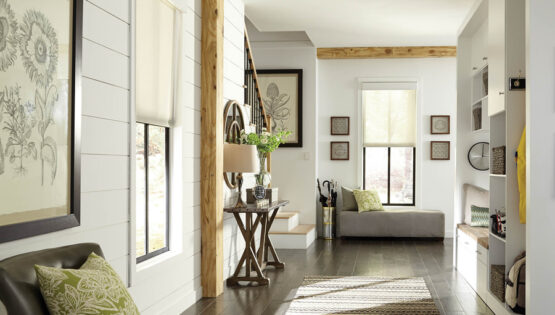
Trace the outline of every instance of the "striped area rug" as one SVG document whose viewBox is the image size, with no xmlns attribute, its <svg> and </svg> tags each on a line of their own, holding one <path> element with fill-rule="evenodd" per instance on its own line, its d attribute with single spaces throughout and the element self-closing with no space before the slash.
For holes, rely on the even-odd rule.
<svg viewBox="0 0 555 315">
<path fill-rule="evenodd" d="M 286 314 L 290 315 L 299 314 L 408 314 L 440 314 L 434 302 L 423 278 L 406 278 L 372 277 L 359 276 L 351 277 L 323 276 L 306 276 Z"/>
</svg>

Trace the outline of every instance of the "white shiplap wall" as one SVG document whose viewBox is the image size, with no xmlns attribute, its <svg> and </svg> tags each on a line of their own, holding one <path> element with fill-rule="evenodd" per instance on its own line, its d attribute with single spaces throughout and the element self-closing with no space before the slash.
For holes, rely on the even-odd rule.
<svg viewBox="0 0 555 315">
<path fill-rule="evenodd" d="M 170 252 L 138 266 L 134 264 L 132 229 L 133 211 L 130 204 L 130 145 L 134 135 L 131 131 L 133 127 L 131 97 L 131 63 L 132 5 L 134 0 L 86 0 L 84 5 L 83 58 L 82 201 L 82 218 L 80 227 L 8 243 L 0 244 L 0 259 L 29 251 L 83 242 L 98 242 L 102 247 L 106 257 L 124 280 L 131 283 L 130 290 L 142 314 L 179 314 L 202 296 L 200 276 L 200 122 L 201 0 L 173 0 L 174 4 L 183 11 L 183 50 L 181 56 L 181 83 L 179 87 L 176 126 L 172 133 L 173 166 L 172 173 L 172 239 Z M 224 101 L 232 99 L 242 102 L 244 6 L 243 0 L 225 0 L 224 65 Z M 224 216 L 225 277 L 234 270 L 243 245 L 232 216 Z M 227 192 L 226 203 L 233 202 L 233 192 Z"/>
</svg>

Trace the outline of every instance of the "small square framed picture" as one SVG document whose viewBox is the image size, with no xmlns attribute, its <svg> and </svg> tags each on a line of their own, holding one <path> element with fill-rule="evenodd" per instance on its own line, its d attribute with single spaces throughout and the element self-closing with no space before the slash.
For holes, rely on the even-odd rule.
<svg viewBox="0 0 555 315">
<path fill-rule="evenodd" d="M 431 141 L 431 160 L 450 160 L 450 141 Z"/>
<path fill-rule="evenodd" d="M 331 123 L 330 125 L 331 135 L 349 135 L 350 133 L 350 117 L 336 116 L 332 117 L 331 118 Z"/>
<path fill-rule="evenodd" d="M 450 134 L 450 116 L 448 115 L 432 115 L 431 118 L 431 134 Z"/>
<path fill-rule="evenodd" d="M 349 160 L 350 156 L 349 155 L 349 142 L 331 142 L 330 145 L 330 156 L 331 160 Z"/>
</svg>

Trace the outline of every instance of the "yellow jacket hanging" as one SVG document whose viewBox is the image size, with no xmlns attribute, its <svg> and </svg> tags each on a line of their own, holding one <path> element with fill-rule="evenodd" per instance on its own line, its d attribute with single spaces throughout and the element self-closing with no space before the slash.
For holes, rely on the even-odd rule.
<svg viewBox="0 0 555 315">
<path fill-rule="evenodd" d="M 524 129 L 521 138 L 517 151 L 516 161 L 517 163 L 517 169 L 518 185 L 520 194 L 519 211 L 520 223 L 525 224 L 526 222 L 526 129 Z"/>
</svg>

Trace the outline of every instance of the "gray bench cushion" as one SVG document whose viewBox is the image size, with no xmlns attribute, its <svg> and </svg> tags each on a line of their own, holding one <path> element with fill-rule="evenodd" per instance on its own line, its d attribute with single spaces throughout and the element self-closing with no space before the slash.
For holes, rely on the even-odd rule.
<svg viewBox="0 0 555 315">
<path fill-rule="evenodd" d="M 444 238 L 445 223 L 444 212 L 433 210 L 401 209 L 389 209 L 384 211 L 372 211 L 359 213 L 354 211 L 340 211 L 338 214 L 338 228 L 339 236 L 372 237 L 429 237 Z"/>
</svg>

